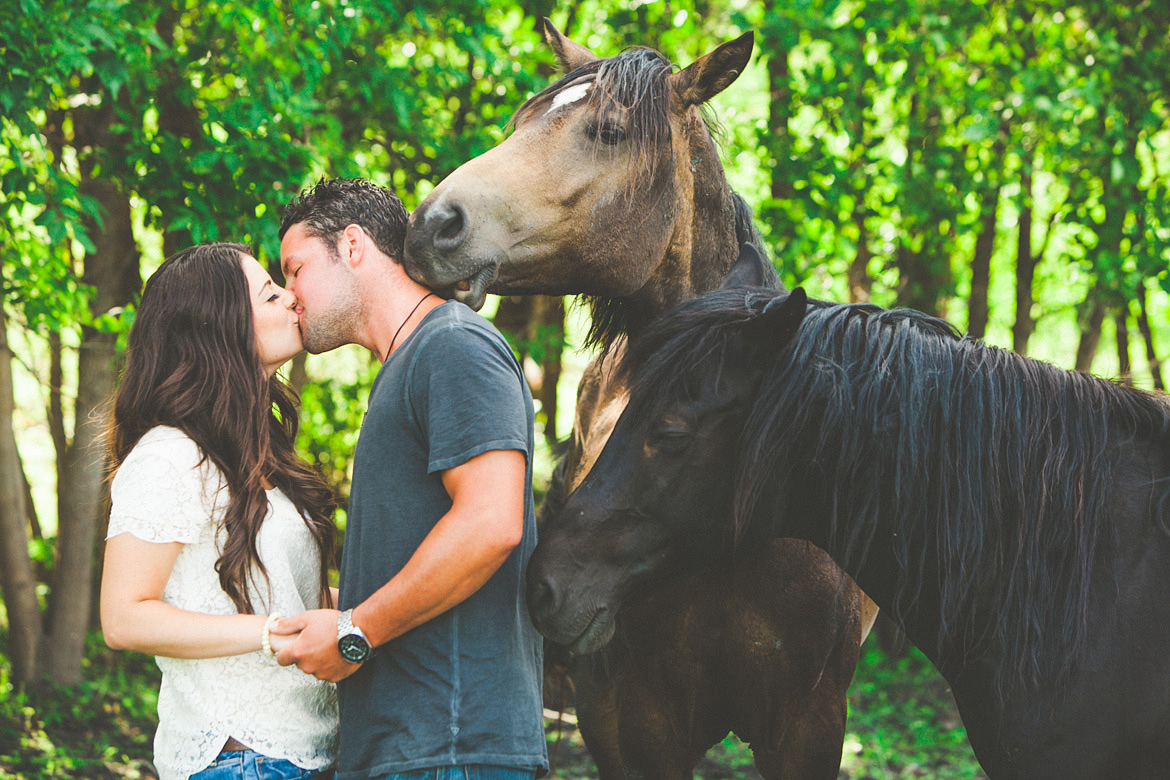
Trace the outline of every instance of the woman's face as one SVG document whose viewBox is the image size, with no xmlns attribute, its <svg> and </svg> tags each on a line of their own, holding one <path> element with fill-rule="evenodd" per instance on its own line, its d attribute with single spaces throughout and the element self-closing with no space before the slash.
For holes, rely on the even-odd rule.
<svg viewBox="0 0 1170 780">
<path fill-rule="evenodd" d="M 242 255 L 241 263 L 248 282 L 250 299 L 252 303 L 257 347 L 263 368 L 268 376 L 272 376 L 280 366 L 304 349 L 295 308 L 295 296 L 273 282 L 268 272 L 252 256 Z"/>
</svg>

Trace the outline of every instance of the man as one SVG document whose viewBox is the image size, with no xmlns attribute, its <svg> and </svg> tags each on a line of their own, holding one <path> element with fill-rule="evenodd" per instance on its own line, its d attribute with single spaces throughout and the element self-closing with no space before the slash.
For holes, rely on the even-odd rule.
<svg viewBox="0 0 1170 780">
<path fill-rule="evenodd" d="M 533 438 L 533 405 L 524 377 L 507 343 L 489 323 L 458 302 L 445 301 L 407 277 L 401 262 L 407 215 L 397 196 L 364 180 L 321 180 L 286 207 L 280 231 L 282 266 L 289 290 L 297 296 L 299 321 L 305 347 L 316 354 L 350 342 L 365 346 L 384 363 L 373 384 L 356 452 L 340 583 L 340 611 L 322 609 L 279 621 L 275 632 L 302 635 L 277 657 L 280 663 L 339 683 L 341 730 L 339 780 L 450 777 L 521 780 L 547 769 L 541 705 L 542 644 L 528 617 L 523 595 L 524 570 L 535 542 L 531 473 Z"/>
</svg>

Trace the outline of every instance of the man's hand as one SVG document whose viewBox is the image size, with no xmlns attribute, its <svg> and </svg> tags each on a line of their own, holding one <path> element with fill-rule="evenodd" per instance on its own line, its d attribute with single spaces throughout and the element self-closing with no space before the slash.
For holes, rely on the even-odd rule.
<svg viewBox="0 0 1170 780">
<path fill-rule="evenodd" d="M 295 665 L 303 672 L 331 682 L 338 682 L 356 671 L 361 665 L 348 663 L 341 656 L 337 648 L 337 623 L 339 611 L 331 609 L 306 611 L 298 616 L 278 620 L 269 633 L 276 635 L 299 635 L 294 642 L 280 650 L 277 656 L 278 663 L 283 666 Z"/>
</svg>

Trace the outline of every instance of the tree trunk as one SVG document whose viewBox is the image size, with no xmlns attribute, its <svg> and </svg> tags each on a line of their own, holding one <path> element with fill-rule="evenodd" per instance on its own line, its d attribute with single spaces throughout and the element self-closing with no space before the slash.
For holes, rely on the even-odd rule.
<svg viewBox="0 0 1170 780">
<path fill-rule="evenodd" d="M 1138 296 L 1139 308 L 1138 324 L 1144 340 L 1148 364 L 1154 387 L 1163 392 L 1165 388 L 1160 367 L 1160 361 L 1157 357 L 1155 349 L 1151 326 L 1149 321 L 1146 298 L 1146 291 L 1144 285 L 1140 288 Z"/>
<path fill-rule="evenodd" d="M 868 272 L 868 266 L 872 253 L 869 247 L 867 230 L 865 224 L 864 203 L 859 195 L 854 212 L 854 220 L 858 233 L 858 240 L 856 252 L 848 271 L 849 303 L 866 303 L 870 302 L 873 279 Z"/>
<path fill-rule="evenodd" d="M 541 401 L 541 414 L 545 417 L 544 436 L 549 445 L 557 444 L 556 425 L 557 403 L 556 393 L 560 375 L 564 337 L 564 305 L 561 296 L 532 295 L 503 297 L 492 323 L 508 336 L 516 351 L 522 367 L 528 357 L 533 357 L 540 369 L 540 378 L 528 377 L 534 399 Z"/>
<path fill-rule="evenodd" d="M 558 443 L 557 423 L 558 397 L 557 393 L 562 367 L 562 360 L 565 331 L 564 326 L 565 313 L 564 300 L 562 296 L 540 296 L 537 302 L 535 325 L 537 329 L 536 337 L 544 347 L 540 364 L 542 376 L 539 398 L 545 417 L 544 437 L 550 446 Z"/>
<path fill-rule="evenodd" d="M 940 237 L 933 216 L 927 219 L 916 213 L 915 205 L 924 203 L 923 190 L 934 187 L 933 173 L 919 173 L 934 170 L 930 161 L 936 149 L 942 120 L 937 106 L 932 101 L 934 94 L 933 76 L 928 76 L 925 88 L 913 92 L 907 120 L 907 153 L 903 168 L 901 191 L 898 196 L 903 214 L 905 231 L 895 252 L 895 264 L 898 270 L 897 305 L 946 318 L 946 292 L 951 280 L 950 258 Z M 906 83 L 917 83 L 908 72 Z"/>
<path fill-rule="evenodd" d="M 1119 364 L 1118 381 L 1123 384 L 1133 385 L 1132 368 L 1130 358 L 1130 351 L 1128 327 L 1128 312 L 1123 309 L 1115 314 L 1115 325 L 1117 349 Z"/>
<path fill-rule="evenodd" d="M 307 353 L 303 352 L 294 357 L 289 366 L 287 373 L 287 379 L 290 386 L 299 397 L 308 381 L 307 368 Z"/>
<path fill-rule="evenodd" d="M 24 476 L 20 463 L 12 421 L 15 407 L 11 367 L 12 355 L 7 338 L 7 319 L 0 305 L 0 583 L 9 623 L 8 652 L 12 665 L 12 681 L 19 686 L 31 685 L 41 677 L 37 653 L 43 634 L 41 619 L 36 593 L 36 576 L 29 555 L 25 502 Z"/>
<path fill-rule="evenodd" d="M 772 167 L 770 179 L 770 195 L 773 200 L 786 200 L 792 198 L 793 192 L 788 163 L 791 155 L 791 143 L 789 131 L 789 123 L 791 112 L 791 94 L 789 82 L 789 61 L 790 47 L 782 37 L 769 32 L 781 28 L 779 24 L 773 23 L 765 28 L 768 32 L 761 36 L 760 50 L 767 53 L 767 70 L 769 97 L 768 130 L 772 155 L 776 164 Z M 776 0 L 766 0 L 764 6 L 765 19 L 769 19 L 776 14 L 783 14 L 784 10 L 778 10 Z"/>
<path fill-rule="evenodd" d="M 1096 287 L 1090 293 L 1085 302 L 1087 312 L 1082 321 L 1081 337 L 1078 346 L 1074 368 L 1078 371 L 1089 372 L 1100 342 L 1102 327 L 1106 314 L 1106 306 L 1096 297 L 1100 291 Z"/>
<path fill-rule="evenodd" d="M 65 486 L 65 465 L 68 449 L 68 440 L 65 428 L 64 411 L 62 400 L 64 377 L 62 362 L 62 354 L 63 348 L 59 331 L 55 329 L 49 335 L 50 360 L 48 406 L 46 414 L 55 457 L 57 506 L 60 507 Z"/>
<path fill-rule="evenodd" d="M 81 681 L 81 664 L 92 605 L 95 541 L 107 513 L 104 442 L 105 406 L 116 384 L 116 335 L 84 326 L 78 362 L 78 384 L 73 441 L 67 453 L 64 471 L 65 490 L 61 491 L 55 571 L 51 597 L 50 641 L 45 643 L 45 670 L 59 684 L 69 686 Z M 83 282 L 95 288 L 91 309 L 95 318 L 129 302 L 140 287 L 139 254 L 133 237 L 129 199 L 111 180 L 83 178 L 81 192 L 96 200 L 103 216 L 101 226 L 91 221 L 85 226 L 96 250 L 86 256 Z"/>
<path fill-rule="evenodd" d="M 995 240 L 998 214 L 999 188 L 997 185 L 988 195 L 988 202 L 984 202 L 984 210 L 971 264 L 972 275 L 968 314 L 968 336 L 979 339 L 985 338 L 989 315 L 988 295 L 990 278 L 990 269 Z"/>
<path fill-rule="evenodd" d="M 1028 342 L 1035 326 L 1031 311 L 1034 301 L 1033 287 L 1035 270 L 1040 257 L 1033 255 L 1031 234 L 1033 225 L 1032 160 L 1031 150 L 1028 150 L 1021 167 L 1021 178 L 1016 263 L 1016 303 L 1015 318 L 1012 329 L 1012 350 L 1018 354 L 1027 356 Z"/>
<path fill-rule="evenodd" d="M 968 335 L 974 338 L 981 339 L 985 337 L 989 318 L 989 293 L 991 260 L 993 255 L 998 224 L 998 211 L 1003 174 L 991 171 L 1002 171 L 1010 127 L 1009 120 L 1001 118 L 997 135 L 991 151 L 991 163 L 988 167 L 989 175 L 993 177 L 993 183 L 981 206 L 980 230 L 977 237 L 971 265 L 972 277 L 968 308 Z"/>
</svg>

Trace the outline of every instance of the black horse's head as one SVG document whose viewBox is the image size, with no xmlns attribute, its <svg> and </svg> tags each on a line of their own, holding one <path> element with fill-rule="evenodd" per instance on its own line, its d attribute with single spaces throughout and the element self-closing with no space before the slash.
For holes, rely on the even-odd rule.
<svg viewBox="0 0 1170 780">
<path fill-rule="evenodd" d="M 597 462 L 558 515 L 542 525 L 540 541 L 528 567 L 528 608 L 538 629 L 551 640 L 586 653 L 606 644 L 614 632 L 614 617 L 631 587 L 732 550 L 737 533 L 731 523 L 741 429 L 770 358 L 790 342 L 805 315 L 806 299 L 803 289 L 777 298 L 774 290 L 725 289 L 687 302 L 663 318 L 631 346 L 623 366 L 630 376 L 631 399 Z"/>
</svg>

